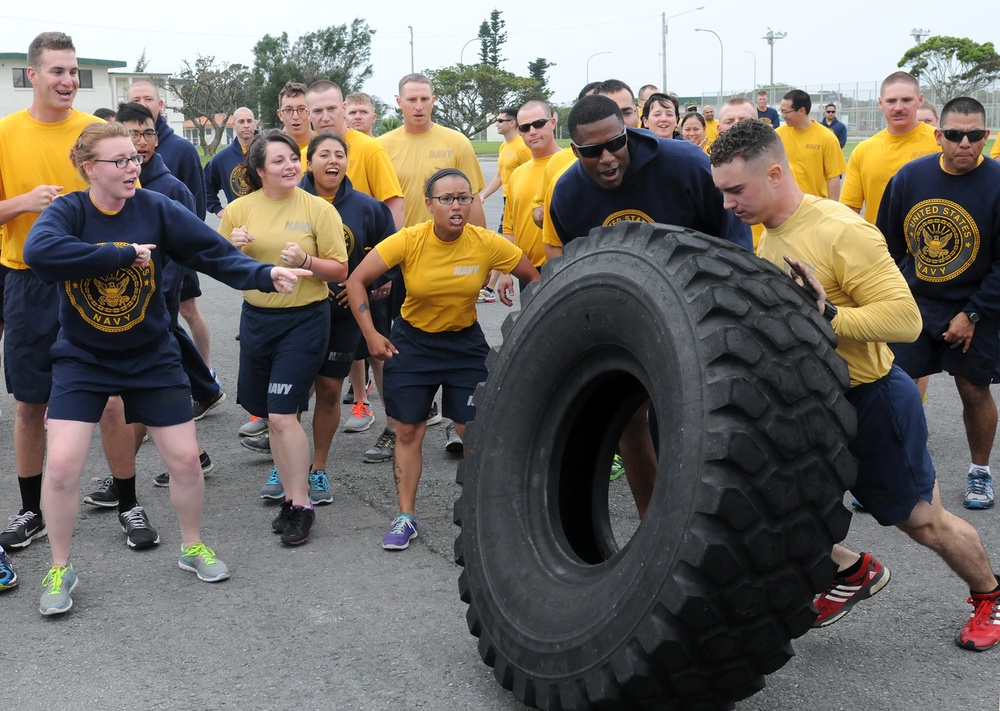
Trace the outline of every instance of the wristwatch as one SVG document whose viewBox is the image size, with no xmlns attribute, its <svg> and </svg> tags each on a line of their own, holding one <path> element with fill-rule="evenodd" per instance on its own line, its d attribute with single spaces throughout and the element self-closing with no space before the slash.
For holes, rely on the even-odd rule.
<svg viewBox="0 0 1000 711">
<path fill-rule="evenodd" d="M 967 310 L 963 312 L 967 315 L 970 322 L 974 324 L 980 322 L 981 315 L 977 312 L 973 310 Z"/>
<path fill-rule="evenodd" d="M 824 304 L 823 316 L 826 320 L 831 321 L 837 316 L 838 310 L 836 306 L 827 300 Z"/>
</svg>

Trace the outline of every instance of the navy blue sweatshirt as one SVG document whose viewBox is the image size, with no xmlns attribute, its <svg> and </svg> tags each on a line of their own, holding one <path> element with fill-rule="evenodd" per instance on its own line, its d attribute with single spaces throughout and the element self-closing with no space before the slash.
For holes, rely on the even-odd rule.
<svg viewBox="0 0 1000 711">
<path fill-rule="evenodd" d="M 216 215 L 224 208 L 219 198 L 219 190 L 223 191 L 227 200 L 227 204 L 239 197 L 249 194 L 250 188 L 242 176 L 242 171 L 235 171 L 245 160 L 245 155 L 238 140 L 234 139 L 230 145 L 215 155 L 204 168 L 204 179 L 206 190 L 206 203 L 207 211 Z"/>
<path fill-rule="evenodd" d="M 206 195 L 204 177 L 200 155 L 195 146 L 175 133 L 161 113 L 157 119 L 155 128 L 158 134 L 158 141 L 156 152 L 162 159 L 168 170 L 177 178 L 188 187 L 195 200 L 195 214 L 203 221 L 206 215 Z"/>
<path fill-rule="evenodd" d="M 713 182 L 708 158 L 702 149 L 688 142 L 660 139 L 646 131 L 627 129 L 630 162 L 619 188 L 608 190 L 598 186 L 584 170 L 580 160 L 571 165 L 559 179 L 554 190 L 549 213 L 554 229 L 564 245 L 578 237 L 586 236 L 592 228 L 625 220 L 652 222 L 684 227 L 729 240 L 752 251 L 752 237 L 749 229 L 723 207 L 723 197 Z"/>
<path fill-rule="evenodd" d="M 923 299 L 953 303 L 960 310 L 973 310 L 990 319 L 1000 318 L 1000 163 L 988 158 L 970 172 L 960 175 L 947 173 L 940 166 L 940 155 L 935 154 L 906 163 L 889 182 L 881 202 L 876 224 L 885 237 L 891 255 L 898 264 L 918 303 Z"/>
<path fill-rule="evenodd" d="M 847 139 L 847 132 L 846 125 L 838 119 L 835 118 L 832 123 L 828 124 L 823 120 L 819 121 L 818 123 L 834 132 L 839 142 L 842 149 L 845 147 Z"/>
<path fill-rule="evenodd" d="M 26 262 L 43 283 L 66 282 L 59 290 L 60 338 L 89 353 L 111 356 L 155 350 L 170 338 L 170 318 L 164 296 L 162 277 L 164 260 L 170 258 L 185 266 L 204 272 L 238 290 L 276 291 L 269 275 L 273 265 L 264 264 L 241 253 L 182 205 L 153 191 L 141 189 L 114 215 L 104 214 L 93 205 L 88 191 L 73 192 L 54 201 L 38 218 L 27 237 L 24 253 Z M 150 263 L 144 268 L 131 267 L 136 255 L 132 243 L 156 245 Z"/>
</svg>

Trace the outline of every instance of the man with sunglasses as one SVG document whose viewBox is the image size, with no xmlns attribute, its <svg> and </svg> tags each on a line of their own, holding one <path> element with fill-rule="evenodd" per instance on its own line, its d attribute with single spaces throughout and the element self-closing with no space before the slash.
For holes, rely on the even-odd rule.
<svg viewBox="0 0 1000 711">
<path fill-rule="evenodd" d="M 497 172 L 487 187 L 482 191 L 481 198 L 483 202 L 500 188 L 503 197 L 505 209 L 508 192 L 508 182 L 511 175 L 516 168 L 531 159 L 532 155 L 530 150 L 517 130 L 517 115 L 518 109 L 514 107 L 509 107 L 501 110 L 496 121 L 496 128 L 504 140 L 498 151 L 498 167 Z M 502 231 L 503 217 L 501 217 L 501 225 L 498 231 Z"/>
<path fill-rule="evenodd" d="M 870 224 L 875 224 L 884 190 L 892 176 L 905 164 L 912 160 L 940 152 L 932 126 L 919 122 L 916 110 L 924 103 L 918 80 L 910 73 L 899 71 L 888 76 L 881 84 L 878 102 L 887 123 L 887 127 L 859 144 L 851 154 L 841 192 L 840 201 L 864 217 Z"/>
<path fill-rule="evenodd" d="M 995 502 L 989 461 L 998 419 L 997 408 L 990 391 L 990 384 L 1000 382 L 1000 164 L 981 156 L 989 136 L 984 107 L 974 98 L 958 97 L 948 102 L 942 110 L 939 127 L 934 132 L 942 154 L 918 159 L 902 166 L 886 187 L 876 224 L 883 233 L 891 255 L 899 265 L 919 307 L 924 325 L 916 342 L 891 344 L 897 364 L 914 380 L 943 371 L 952 375 L 963 405 L 963 415 L 971 457 L 964 506 L 970 509 L 990 509 Z"/>
<path fill-rule="evenodd" d="M 845 147 L 847 139 L 847 130 L 845 124 L 838 119 L 836 114 L 837 110 L 836 105 L 832 103 L 828 103 L 824 109 L 824 117 L 820 124 L 833 131 L 839 142 L 842 150 Z"/>
</svg>

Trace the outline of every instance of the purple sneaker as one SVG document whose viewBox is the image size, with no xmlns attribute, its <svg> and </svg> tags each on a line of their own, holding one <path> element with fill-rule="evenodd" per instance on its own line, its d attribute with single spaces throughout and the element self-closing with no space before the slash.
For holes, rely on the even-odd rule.
<svg viewBox="0 0 1000 711">
<path fill-rule="evenodd" d="M 389 530 L 384 536 L 382 544 L 383 549 L 388 550 L 403 550 L 408 548 L 410 541 L 418 536 L 417 527 L 417 522 L 410 517 L 401 513 L 392 523 Z"/>
</svg>

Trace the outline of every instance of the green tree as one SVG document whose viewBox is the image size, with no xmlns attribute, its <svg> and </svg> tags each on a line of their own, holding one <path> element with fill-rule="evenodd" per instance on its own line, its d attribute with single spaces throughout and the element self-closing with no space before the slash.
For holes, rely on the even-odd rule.
<svg viewBox="0 0 1000 711">
<path fill-rule="evenodd" d="M 144 47 L 141 54 L 137 60 L 135 67 L 133 71 L 136 73 L 142 73 L 146 71 L 148 64 L 148 60 L 146 54 L 146 48 Z"/>
<path fill-rule="evenodd" d="M 548 86 L 546 73 L 548 69 L 557 65 L 544 58 L 540 57 L 528 63 L 528 76 L 538 83 L 540 98 L 548 99 L 552 93 Z"/>
<path fill-rule="evenodd" d="M 319 79 L 328 79 L 340 85 L 345 94 L 359 90 L 372 75 L 371 54 L 371 38 L 374 32 L 363 19 L 357 18 L 349 25 L 333 25 L 301 36 L 292 44 L 284 31 L 280 36 L 266 35 L 253 46 L 254 60 L 252 87 L 255 98 L 254 104 L 266 126 L 278 126 L 277 105 L 278 94 L 287 81 L 297 81 L 308 85 Z"/>
<path fill-rule="evenodd" d="M 502 45 L 507 41 L 507 34 L 504 30 L 505 22 L 501 17 L 502 12 L 497 9 L 493 9 L 488 20 L 484 20 L 480 27 L 478 35 L 481 42 L 480 55 L 480 62 L 498 70 L 504 59 L 501 53 Z"/>
<path fill-rule="evenodd" d="M 991 42 L 980 44 L 970 39 L 944 36 L 931 36 L 923 43 L 909 49 L 898 63 L 898 67 L 907 67 L 912 74 L 920 79 L 921 83 L 932 91 L 937 102 L 942 103 L 957 96 L 969 95 L 987 86 L 1000 76 L 1000 58 Z"/>
<path fill-rule="evenodd" d="M 185 119 L 193 121 L 198 131 L 200 144 L 206 155 L 214 155 L 225 133 L 225 127 L 236 108 L 247 103 L 251 73 L 249 67 L 239 64 L 217 63 L 214 57 L 198 55 L 193 65 L 187 61 L 183 61 L 183 68 L 174 76 L 167 79 L 164 85 L 181 99 L 182 105 L 169 107 L 181 111 Z M 210 125 L 215 133 L 211 142 L 206 140 L 206 130 Z"/>
<path fill-rule="evenodd" d="M 434 109 L 434 117 L 437 122 L 459 131 L 470 138 L 484 129 L 495 119 L 496 112 L 508 105 L 519 105 L 532 98 L 539 98 L 539 87 L 535 80 L 484 64 L 452 66 L 434 70 L 424 70 L 428 77 L 432 80 L 437 98 Z"/>
</svg>

